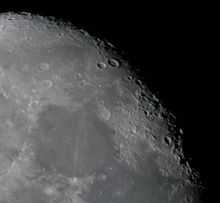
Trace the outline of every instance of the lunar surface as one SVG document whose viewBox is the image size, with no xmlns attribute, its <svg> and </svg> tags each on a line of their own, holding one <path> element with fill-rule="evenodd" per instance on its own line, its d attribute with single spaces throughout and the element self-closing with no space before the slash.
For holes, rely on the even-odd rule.
<svg viewBox="0 0 220 203">
<path fill-rule="evenodd" d="M 69 23 L 65 23 L 55 19 L 24 13 L 19 14 L 11 13 L 2 13 L 0 17 L 0 203 L 197 203 L 202 202 L 200 196 L 203 186 L 200 182 L 198 172 L 191 167 L 184 155 L 182 145 L 183 130 L 175 125 L 175 116 L 166 109 L 159 100 L 147 87 L 144 81 L 139 80 L 132 68 L 117 52 L 113 45 L 92 36 L 84 30 L 78 29 Z"/>
</svg>

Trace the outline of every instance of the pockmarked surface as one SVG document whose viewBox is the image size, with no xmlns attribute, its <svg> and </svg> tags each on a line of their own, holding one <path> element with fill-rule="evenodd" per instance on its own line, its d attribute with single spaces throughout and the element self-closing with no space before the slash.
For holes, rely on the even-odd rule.
<svg viewBox="0 0 220 203">
<path fill-rule="evenodd" d="M 0 203 L 194 203 L 201 202 L 200 195 L 203 188 L 199 180 L 199 174 L 191 168 L 184 156 L 182 147 L 183 131 L 175 126 L 175 116 L 162 106 L 159 99 L 149 90 L 144 82 L 139 80 L 135 74 L 134 69 L 118 54 L 110 43 L 106 43 L 71 25 L 51 18 L 46 18 L 29 14 L 17 14 L 7 13 L 0 15 Z"/>
</svg>

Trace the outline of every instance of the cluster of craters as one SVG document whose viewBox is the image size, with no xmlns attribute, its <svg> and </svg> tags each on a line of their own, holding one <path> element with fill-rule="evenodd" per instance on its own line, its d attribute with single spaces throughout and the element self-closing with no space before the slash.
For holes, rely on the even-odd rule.
<svg viewBox="0 0 220 203">
<path fill-rule="evenodd" d="M 83 180 L 76 178 L 65 178 L 54 174 L 52 178 L 48 178 L 50 174 L 49 173 L 47 178 L 42 178 L 49 172 L 37 162 L 35 146 L 36 144 L 36 139 L 31 137 L 32 131 L 36 130 L 38 126 L 39 114 L 43 108 L 50 104 L 50 105 L 65 106 L 69 104 L 70 100 L 54 83 L 59 79 L 57 75 L 47 80 L 40 80 L 33 77 L 27 82 L 22 76 L 23 73 L 19 72 L 13 67 L 6 69 L 3 66 L 0 70 L 1 75 L 0 80 L 0 100 L 1 104 L 0 109 L 0 117 L 1 121 L 0 130 L 0 202 L 36 202 L 72 202 L 76 201 L 80 203 L 85 203 L 79 196 L 88 186 L 91 181 L 90 178 Z M 36 72 L 49 71 L 47 64 L 42 64 L 42 62 Z M 26 64 L 23 69 L 24 73 L 29 71 Z M 62 147 L 58 142 L 56 147 Z M 71 167 L 71 163 L 67 163 Z"/>
</svg>

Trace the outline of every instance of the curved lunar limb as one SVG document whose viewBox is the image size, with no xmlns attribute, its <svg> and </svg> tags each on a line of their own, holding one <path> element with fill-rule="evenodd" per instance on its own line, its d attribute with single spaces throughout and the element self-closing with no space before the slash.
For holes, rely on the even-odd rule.
<svg viewBox="0 0 220 203">
<path fill-rule="evenodd" d="M 184 156 L 182 147 L 183 131 L 175 125 L 175 117 L 161 104 L 159 99 L 148 89 L 144 81 L 140 81 L 135 74 L 134 68 L 119 55 L 110 44 L 104 42 L 77 28 L 50 18 L 28 14 L 5 13 L 0 15 L 0 203 L 130 203 L 201 203 L 200 195 L 203 188 L 199 180 L 199 174 L 191 168 Z"/>
</svg>

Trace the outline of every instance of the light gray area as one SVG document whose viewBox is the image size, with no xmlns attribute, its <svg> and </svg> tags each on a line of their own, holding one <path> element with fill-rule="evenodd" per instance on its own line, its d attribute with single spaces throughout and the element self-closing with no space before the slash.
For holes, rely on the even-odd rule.
<svg viewBox="0 0 220 203">
<path fill-rule="evenodd" d="M 13 14 L 7 13 L 0 15 L 0 203 L 199 203 L 202 187 L 199 182 L 199 176 L 184 159 L 182 147 L 183 132 L 175 126 L 175 116 L 168 112 L 160 103 L 159 99 L 147 89 L 144 82 L 138 80 L 128 63 L 113 51 L 113 47 L 68 24 L 39 16 L 33 16 L 29 14 Z"/>
</svg>

